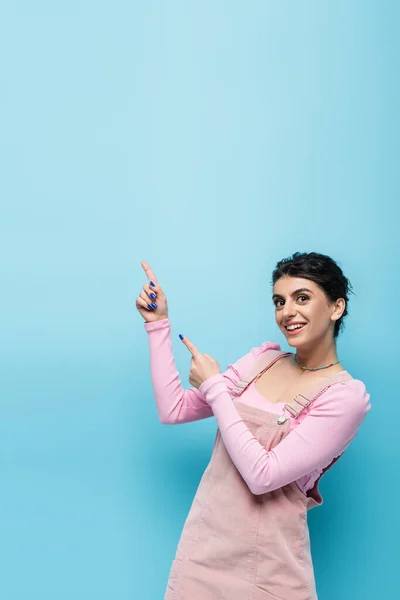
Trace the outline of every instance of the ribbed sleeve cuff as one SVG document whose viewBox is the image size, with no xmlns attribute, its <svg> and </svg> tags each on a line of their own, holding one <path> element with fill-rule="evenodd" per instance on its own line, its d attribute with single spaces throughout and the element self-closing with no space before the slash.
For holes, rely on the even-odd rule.
<svg viewBox="0 0 400 600">
<path fill-rule="evenodd" d="M 145 330 L 148 332 L 159 329 L 170 327 L 170 320 L 171 319 L 168 318 L 164 319 L 158 320 L 154 322 L 145 322 L 144 325 Z"/>
<path fill-rule="evenodd" d="M 225 379 L 222 373 L 218 373 L 209 377 L 200 385 L 198 389 L 203 395 L 206 399 L 208 403 L 216 398 L 219 394 L 223 392 L 228 391 Z"/>
</svg>

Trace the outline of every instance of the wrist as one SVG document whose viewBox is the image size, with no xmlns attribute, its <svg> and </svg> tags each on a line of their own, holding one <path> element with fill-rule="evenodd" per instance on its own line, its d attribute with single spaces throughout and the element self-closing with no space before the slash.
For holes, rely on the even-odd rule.
<svg viewBox="0 0 400 600">
<path fill-rule="evenodd" d="M 150 331 L 170 326 L 170 322 L 169 317 L 164 317 L 151 321 L 145 321 L 144 323 L 144 327 L 146 331 Z"/>
<path fill-rule="evenodd" d="M 213 375 L 209 377 L 199 386 L 199 390 L 205 397 L 207 401 L 214 399 L 215 392 L 217 394 L 222 391 L 226 391 L 226 382 L 224 377 L 222 373 L 218 373 Z"/>
</svg>

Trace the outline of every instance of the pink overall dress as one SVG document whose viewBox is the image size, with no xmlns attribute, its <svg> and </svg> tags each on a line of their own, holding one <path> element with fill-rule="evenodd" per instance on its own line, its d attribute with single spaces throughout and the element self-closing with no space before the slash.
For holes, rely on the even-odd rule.
<svg viewBox="0 0 400 600">
<path fill-rule="evenodd" d="M 170 573 L 164 600 L 317 600 L 306 511 L 323 503 L 318 487 L 319 478 L 337 461 L 338 457 L 323 471 L 312 488 L 305 493 L 293 482 L 273 491 L 258 495 L 251 492 L 231 459 L 218 430 L 216 436 L 211 459 L 202 477 L 182 532 Z M 318 396 L 335 383 L 352 378 L 346 371 L 320 381 L 305 394 L 300 394 L 285 408 L 290 415 L 282 411 L 283 418 L 274 413 L 239 402 L 240 395 L 248 385 L 279 359 L 292 353 L 270 350 L 256 361 L 250 370 L 231 392 L 237 410 L 251 432 L 267 451 L 275 447 L 289 432 L 290 416 L 295 418 Z"/>
</svg>

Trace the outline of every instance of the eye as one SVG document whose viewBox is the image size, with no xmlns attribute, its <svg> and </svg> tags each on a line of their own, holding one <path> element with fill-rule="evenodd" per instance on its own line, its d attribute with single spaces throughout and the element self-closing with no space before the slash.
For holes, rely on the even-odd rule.
<svg viewBox="0 0 400 600">
<path fill-rule="evenodd" d="M 309 298 L 309 296 L 304 294 L 302 294 L 298 296 L 297 299 L 301 298 L 305 298 L 307 301 Z M 278 304 L 281 302 L 283 302 L 283 300 L 278 300 L 274 301 L 274 303 L 275 307 L 278 307 Z"/>
</svg>

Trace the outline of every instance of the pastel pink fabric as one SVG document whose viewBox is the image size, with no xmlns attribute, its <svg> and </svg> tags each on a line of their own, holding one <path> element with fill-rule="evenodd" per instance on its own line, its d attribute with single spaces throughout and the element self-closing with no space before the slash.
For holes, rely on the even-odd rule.
<svg viewBox="0 0 400 600">
<path fill-rule="evenodd" d="M 231 392 L 256 360 L 270 350 L 280 350 L 279 344 L 272 342 L 264 342 L 228 366 L 226 372 L 209 377 L 199 388 L 184 389 L 177 371 L 172 350 L 171 326 L 169 318 L 152 323 L 144 323 L 149 339 L 151 377 L 159 419 L 164 424 L 184 423 L 215 416 L 225 447 L 233 462 L 252 493 L 258 495 L 275 490 L 292 482 L 304 493 L 312 488 L 325 468 L 341 455 L 355 437 L 359 428 L 371 406 L 370 397 L 363 382 L 353 378 L 339 382 L 329 388 L 318 397 L 296 418 L 289 418 L 287 435 L 279 444 L 268 450 L 260 443 L 246 424 L 232 398 Z M 284 403 L 270 403 L 256 391 L 253 383 L 241 394 L 241 403 L 276 415 L 283 414 Z"/>
<path fill-rule="evenodd" d="M 200 482 L 182 531 L 167 583 L 164 600 L 318 600 L 307 519 L 307 511 L 323 503 L 317 481 L 312 490 L 304 494 L 294 482 L 260 495 L 253 494 L 235 466 L 223 442 L 218 428 L 211 457 Z M 289 419 L 282 421 L 276 414 L 242 403 L 240 397 L 254 379 L 289 353 L 269 349 L 253 363 L 243 379 L 231 391 L 232 399 L 244 422 L 259 443 L 269 451 L 281 443 L 289 433 Z M 343 371 L 328 378 L 319 379 L 317 384 L 308 389 L 284 407 L 296 418 L 318 397 L 330 387 L 351 378 L 349 373 Z"/>
</svg>

